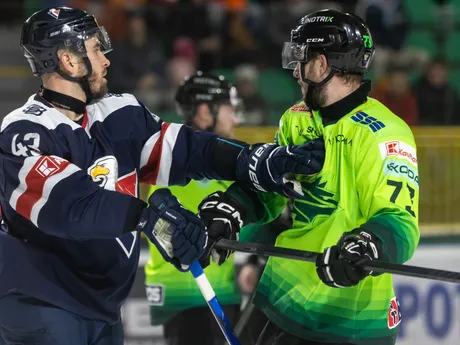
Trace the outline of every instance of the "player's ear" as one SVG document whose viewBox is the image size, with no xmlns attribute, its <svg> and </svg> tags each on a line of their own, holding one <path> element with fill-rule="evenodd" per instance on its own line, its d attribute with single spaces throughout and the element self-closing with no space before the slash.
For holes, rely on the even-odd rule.
<svg viewBox="0 0 460 345">
<path fill-rule="evenodd" d="M 329 72 L 329 67 L 326 56 L 324 54 L 320 54 L 318 57 L 319 61 L 320 74 L 323 75 L 328 74 Z"/>
<path fill-rule="evenodd" d="M 69 51 L 64 49 L 63 49 L 59 51 L 58 52 L 60 67 L 60 69 L 66 74 L 73 76 L 77 76 L 78 72 L 78 68 L 79 60 L 76 56 Z"/>
</svg>

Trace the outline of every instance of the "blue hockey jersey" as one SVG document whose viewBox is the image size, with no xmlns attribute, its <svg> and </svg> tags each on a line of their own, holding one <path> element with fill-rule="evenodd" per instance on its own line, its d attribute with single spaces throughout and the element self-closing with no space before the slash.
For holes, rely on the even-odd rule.
<svg viewBox="0 0 460 345">
<path fill-rule="evenodd" d="M 19 293 L 36 298 L 84 317 L 114 323 L 119 319 L 121 305 L 127 297 L 135 277 L 139 252 L 139 238 L 134 229 L 145 203 L 137 198 L 139 182 L 160 185 L 185 185 L 190 179 L 215 178 L 206 157 L 208 144 L 215 135 L 205 132 L 194 132 L 187 126 L 163 122 L 129 94 L 116 95 L 112 94 L 88 106 L 81 125 L 72 121 L 38 95 L 31 96 L 26 104 L 5 117 L 0 131 L 0 199 L 3 221 L 0 233 L 0 296 L 11 293 Z"/>
</svg>

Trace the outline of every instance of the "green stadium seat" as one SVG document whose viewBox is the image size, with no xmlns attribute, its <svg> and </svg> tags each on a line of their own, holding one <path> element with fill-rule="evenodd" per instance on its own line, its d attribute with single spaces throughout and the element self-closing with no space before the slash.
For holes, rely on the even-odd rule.
<svg viewBox="0 0 460 345">
<path fill-rule="evenodd" d="M 449 81 L 451 84 L 457 91 L 458 93 L 460 90 L 460 69 L 450 69 L 448 74 L 449 78 Z"/>
<path fill-rule="evenodd" d="M 438 47 L 435 41 L 433 34 L 429 31 L 411 31 L 408 36 L 407 43 L 408 46 L 416 47 L 424 50 L 428 52 L 432 56 L 436 56 L 438 51 Z"/>
<path fill-rule="evenodd" d="M 452 31 L 454 32 L 450 33 L 447 39 L 446 46 L 446 55 L 447 61 L 451 62 L 455 61 L 460 62 L 460 32 L 458 31 Z"/>
<path fill-rule="evenodd" d="M 263 96 L 269 103 L 287 103 L 289 107 L 299 96 L 299 87 L 292 75 L 291 71 L 280 69 L 279 70 L 273 69 L 265 70 L 261 73 L 259 81 L 259 87 L 262 98 Z"/>
<path fill-rule="evenodd" d="M 409 20 L 412 23 L 434 23 L 436 19 L 436 6 L 433 0 L 405 0 L 405 5 L 408 12 Z"/>
</svg>

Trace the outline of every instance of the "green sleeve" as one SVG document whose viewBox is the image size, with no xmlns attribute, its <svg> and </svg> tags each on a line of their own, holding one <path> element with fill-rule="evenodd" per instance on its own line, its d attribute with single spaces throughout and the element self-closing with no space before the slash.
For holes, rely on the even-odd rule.
<svg viewBox="0 0 460 345">
<path fill-rule="evenodd" d="M 415 144 L 412 134 L 407 127 L 407 133 L 386 141 L 376 139 L 369 130 L 364 133 L 360 144 L 361 149 L 356 158 L 355 168 L 360 211 L 364 219 L 369 219 L 360 227 L 378 236 L 382 244 L 383 261 L 402 264 L 411 258 L 419 242 L 418 213 L 419 196 L 418 173 Z"/>
</svg>

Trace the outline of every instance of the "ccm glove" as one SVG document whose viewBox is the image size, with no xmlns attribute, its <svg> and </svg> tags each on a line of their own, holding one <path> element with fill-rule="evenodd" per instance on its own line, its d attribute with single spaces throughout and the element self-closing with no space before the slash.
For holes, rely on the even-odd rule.
<svg viewBox="0 0 460 345">
<path fill-rule="evenodd" d="M 238 240 L 239 232 L 243 225 L 243 221 L 245 214 L 243 207 L 239 202 L 225 193 L 221 192 L 216 192 L 206 197 L 199 205 L 199 215 L 207 227 L 209 239 L 205 254 L 201 258 L 200 262 L 205 267 L 209 265 L 211 256 L 216 264 L 221 265 L 232 253 L 232 251 L 213 248 L 216 242 L 223 238 L 233 240 Z"/>
<path fill-rule="evenodd" d="M 321 169 L 323 165 L 325 156 L 325 148 L 323 139 L 318 138 L 300 145 L 294 145 L 280 146 L 276 144 L 256 144 L 245 147 L 240 153 L 237 159 L 237 179 L 243 187 L 258 191 L 267 192 L 275 192 L 286 197 L 300 197 L 304 195 L 299 181 L 295 181 L 294 174 L 311 175 L 318 173 Z"/>
<path fill-rule="evenodd" d="M 361 264 L 371 260 L 378 260 L 381 255 L 381 247 L 379 239 L 370 233 L 358 228 L 350 232 L 344 233 L 336 245 L 325 249 L 325 251 L 317 257 L 316 266 L 317 273 L 322 282 L 330 287 L 343 288 L 357 285 L 360 281 L 372 273 L 361 268 L 356 264 Z"/>
<path fill-rule="evenodd" d="M 143 231 L 151 242 L 155 244 L 165 261 L 172 263 L 178 270 L 183 272 L 188 271 L 190 264 L 195 260 L 201 257 L 206 247 L 208 237 L 205 225 L 199 217 L 184 208 L 172 194 L 168 189 L 158 189 L 149 197 L 149 207 L 143 210 L 139 221 L 135 231 Z"/>
</svg>

